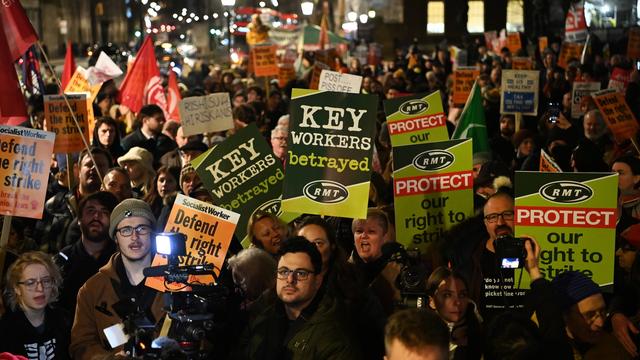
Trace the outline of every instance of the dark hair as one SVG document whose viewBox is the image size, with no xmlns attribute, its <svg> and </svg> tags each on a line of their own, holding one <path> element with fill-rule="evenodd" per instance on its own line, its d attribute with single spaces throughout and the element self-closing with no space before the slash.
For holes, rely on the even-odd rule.
<svg viewBox="0 0 640 360">
<path fill-rule="evenodd" d="M 277 254 L 281 257 L 286 254 L 291 253 L 304 253 L 308 255 L 314 268 L 314 273 L 319 274 L 322 270 L 322 260 L 321 255 L 315 244 L 311 243 L 305 238 L 300 236 L 296 236 L 288 239 L 283 242 L 280 247 Z"/>
<path fill-rule="evenodd" d="M 85 156 L 88 156 L 89 152 L 94 156 L 99 154 L 103 155 L 107 158 L 108 162 L 108 166 L 110 169 L 113 165 L 113 160 L 111 154 L 105 149 L 100 147 L 94 146 L 92 146 L 88 149 L 83 149 L 80 154 L 78 158 L 78 164 L 81 164 Z M 100 176 L 104 176 L 106 174 L 100 174 Z"/>
<path fill-rule="evenodd" d="M 530 319 L 523 315 L 513 312 L 505 312 L 495 317 L 489 324 L 486 329 L 485 360 L 504 360 L 537 359 L 543 358 L 545 350 L 537 327 Z"/>
<path fill-rule="evenodd" d="M 467 289 L 468 291 L 468 284 L 466 280 L 462 274 L 445 266 L 442 266 L 435 269 L 431 274 L 428 279 L 426 283 L 426 288 L 428 296 L 434 296 L 436 291 L 441 283 L 445 280 L 451 278 L 457 279 L 461 280 Z"/>
<path fill-rule="evenodd" d="M 260 87 L 255 85 L 253 86 L 248 87 L 246 92 L 247 94 L 252 91 L 255 91 L 257 96 L 261 99 L 264 97 L 264 90 Z"/>
<path fill-rule="evenodd" d="M 82 216 L 84 209 L 89 201 L 96 201 L 107 208 L 111 213 L 115 207 L 119 202 L 117 198 L 112 193 L 105 191 L 99 191 L 83 197 L 79 204 L 78 208 L 79 212 L 78 213 L 80 218 Z"/>
<path fill-rule="evenodd" d="M 111 117 L 99 117 L 96 121 L 94 128 L 93 135 L 93 140 L 92 145 L 97 146 L 102 146 L 99 141 L 99 129 L 102 124 L 105 124 L 114 128 L 116 133 L 116 135 L 114 139 L 114 143 L 119 142 L 121 135 L 120 135 L 117 122 Z"/>
<path fill-rule="evenodd" d="M 634 176 L 635 175 L 640 175 L 640 159 L 634 156 L 630 155 L 625 155 L 616 159 L 612 164 L 618 162 L 623 163 L 629 166 Z"/>
<path fill-rule="evenodd" d="M 157 105 L 153 104 L 147 104 L 149 105 L 144 105 L 140 110 L 138 114 L 138 118 L 141 122 L 144 117 L 151 117 L 157 114 L 164 114 L 163 110 Z"/>
<path fill-rule="evenodd" d="M 415 352 L 419 352 L 426 346 L 436 346 L 442 353 L 442 355 L 447 355 L 449 351 L 449 331 L 446 325 L 440 317 L 435 313 L 431 311 L 423 309 L 405 309 L 395 313 L 389 318 L 385 328 L 384 340 L 388 352 L 391 345 L 396 339 L 409 350 Z"/>
<path fill-rule="evenodd" d="M 242 104 L 233 109 L 233 118 L 238 120 L 244 123 L 248 124 L 256 122 L 257 118 L 256 113 L 253 107 L 246 104 Z"/>
<path fill-rule="evenodd" d="M 302 221 L 297 227 L 297 233 L 303 228 L 309 225 L 315 225 L 321 227 L 326 234 L 328 240 L 332 251 L 332 258 L 334 254 L 334 251 L 338 250 L 339 246 L 338 246 L 334 230 L 329 223 L 319 216 L 309 216 Z"/>
<path fill-rule="evenodd" d="M 162 199 L 158 193 L 157 182 L 161 174 L 168 174 L 172 176 L 175 180 L 176 184 L 176 190 L 180 189 L 180 176 L 181 168 L 174 166 L 162 166 L 156 170 L 154 178 L 150 184 L 148 193 L 144 196 L 143 200 L 148 203 L 151 207 L 153 212 L 157 216 L 159 215 L 162 209 Z"/>
</svg>

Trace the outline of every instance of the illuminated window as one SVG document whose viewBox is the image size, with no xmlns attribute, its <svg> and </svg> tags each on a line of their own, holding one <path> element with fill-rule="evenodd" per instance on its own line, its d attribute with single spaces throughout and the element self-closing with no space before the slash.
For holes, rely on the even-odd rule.
<svg viewBox="0 0 640 360">
<path fill-rule="evenodd" d="M 509 0 L 507 6 L 507 17 L 506 28 L 507 32 L 524 32 L 524 19 L 523 4 L 523 0 Z"/>
<path fill-rule="evenodd" d="M 468 5 L 469 7 L 468 11 L 467 30 L 470 33 L 480 33 L 484 32 L 484 1 L 468 1 Z"/>
<path fill-rule="evenodd" d="M 428 1 L 427 18 L 427 33 L 434 34 L 439 34 L 444 33 L 445 28 L 444 23 L 444 1 Z"/>
</svg>

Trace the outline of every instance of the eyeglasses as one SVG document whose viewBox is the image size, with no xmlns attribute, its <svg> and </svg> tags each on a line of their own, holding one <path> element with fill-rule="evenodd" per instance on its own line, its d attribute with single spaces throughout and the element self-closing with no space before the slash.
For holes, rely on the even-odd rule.
<svg viewBox="0 0 640 360">
<path fill-rule="evenodd" d="M 138 235 L 146 235 L 150 233 L 152 229 L 149 225 L 146 225 L 142 224 L 144 225 L 139 225 L 135 227 L 135 228 L 131 226 L 126 226 L 115 230 L 120 234 L 120 235 L 124 237 L 128 237 L 132 236 L 134 231 Z"/>
<path fill-rule="evenodd" d="M 314 272 L 313 271 L 304 269 L 301 269 L 291 270 L 287 268 L 282 268 L 277 270 L 277 275 L 278 279 L 283 280 L 285 280 L 289 278 L 289 276 L 293 274 L 293 275 L 296 280 L 303 281 L 308 279 L 310 274 Z"/>
<path fill-rule="evenodd" d="M 493 223 L 497 222 L 499 217 L 502 217 L 502 219 L 507 221 L 515 219 L 514 218 L 514 212 L 512 211 L 505 211 L 501 213 L 495 213 L 489 214 L 484 217 L 484 219 L 490 223 Z"/>
<path fill-rule="evenodd" d="M 52 287 L 53 283 L 53 279 L 50 277 L 43 277 L 45 278 L 37 279 L 28 279 L 24 281 L 17 282 L 17 284 L 25 286 L 28 290 L 33 291 L 37 289 L 38 284 L 42 285 L 43 289 L 49 289 Z"/>
<path fill-rule="evenodd" d="M 589 311 L 585 313 L 580 313 L 584 320 L 590 325 L 594 323 L 599 317 L 604 321 L 606 320 L 609 314 L 608 313 L 605 309 L 599 309 L 597 310 Z"/>
<path fill-rule="evenodd" d="M 275 140 L 282 141 L 286 141 L 287 139 L 287 137 L 273 137 L 270 139 Z"/>
</svg>

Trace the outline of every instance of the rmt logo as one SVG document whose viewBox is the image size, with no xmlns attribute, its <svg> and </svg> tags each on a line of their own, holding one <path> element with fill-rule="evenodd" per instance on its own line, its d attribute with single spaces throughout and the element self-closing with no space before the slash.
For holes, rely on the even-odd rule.
<svg viewBox="0 0 640 360">
<path fill-rule="evenodd" d="M 540 188 L 539 193 L 542 197 L 552 202 L 565 203 L 576 203 L 585 201 L 589 199 L 593 196 L 593 190 L 589 187 L 581 183 L 573 181 L 556 181 L 551 183 L 547 184 Z"/>
<path fill-rule="evenodd" d="M 426 171 L 431 171 L 440 170 L 446 168 L 452 164 L 455 160 L 454 155 L 447 151 L 443 150 L 430 150 L 421 153 L 414 157 L 412 162 L 414 166 L 418 169 Z"/>
<path fill-rule="evenodd" d="M 347 198 L 349 194 L 347 188 L 338 182 L 327 180 L 318 180 L 306 184 L 303 189 L 303 194 L 308 198 L 315 202 L 331 204 L 343 201 Z"/>
<path fill-rule="evenodd" d="M 427 110 L 429 106 L 425 101 L 418 99 L 413 99 L 415 100 L 410 100 L 403 103 L 399 108 L 401 113 L 407 115 L 412 115 L 419 114 Z"/>
</svg>

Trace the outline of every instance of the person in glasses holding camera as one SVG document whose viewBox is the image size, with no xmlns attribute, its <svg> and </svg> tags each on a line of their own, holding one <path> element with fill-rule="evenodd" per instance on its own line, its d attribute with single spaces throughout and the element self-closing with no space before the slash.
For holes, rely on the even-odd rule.
<svg viewBox="0 0 640 360">
<path fill-rule="evenodd" d="M 514 270 L 504 265 L 496 252 L 495 243 L 497 238 L 514 236 L 514 199 L 508 191 L 500 189 L 487 200 L 483 209 L 484 217 L 484 223 L 488 236 L 479 258 L 481 277 L 480 310 L 483 317 L 488 321 L 496 315 L 510 308 L 515 309 L 523 309 L 525 292 L 516 288 L 518 279 L 514 277 Z"/>
<path fill-rule="evenodd" d="M 257 301 L 252 310 L 252 317 L 239 342 L 233 358 L 246 359 L 360 359 L 358 346 L 353 346 L 354 339 L 345 321 L 347 317 L 340 302 L 334 297 L 322 292 L 322 258 L 317 246 L 302 237 L 294 237 L 283 242 L 278 252 L 280 256 L 276 273 L 276 290 L 264 293 Z"/>
<path fill-rule="evenodd" d="M 68 347 L 70 334 L 71 324 L 68 313 L 59 308 L 51 306 L 56 300 L 61 279 L 59 269 L 48 254 L 33 251 L 22 254 L 10 267 L 6 277 L 6 287 L 5 291 L 8 308 L 0 321 L 0 352 L 7 352 L 34 360 L 69 359 Z"/>
<path fill-rule="evenodd" d="M 162 294 L 151 288 L 145 286 L 144 281 L 143 269 L 150 266 L 154 251 L 152 244 L 153 230 L 156 224 L 156 220 L 148 204 L 140 199 L 126 199 L 114 208 L 110 217 L 109 233 L 119 249 L 101 269 L 84 284 L 78 293 L 75 319 L 72 329 L 71 354 L 74 359 L 79 360 L 120 353 L 123 349 L 121 335 L 113 326 L 132 319 L 137 323 L 148 323 L 155 324 L 163 315 Z M 105 328 L 109 334 L 116 334 L 109 337 L 105 335 Z"/>
</svg>

